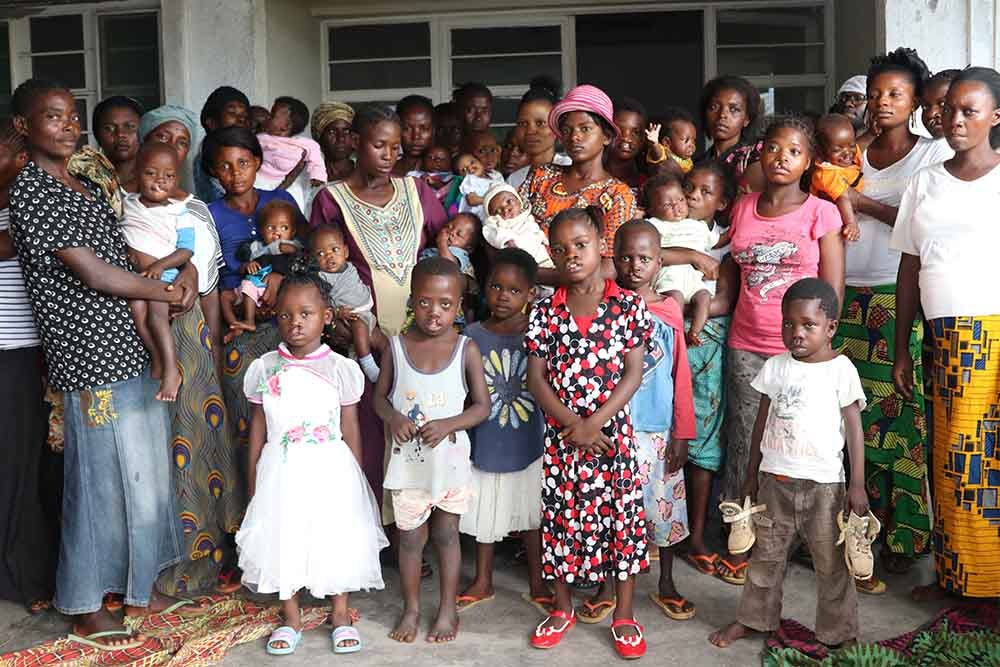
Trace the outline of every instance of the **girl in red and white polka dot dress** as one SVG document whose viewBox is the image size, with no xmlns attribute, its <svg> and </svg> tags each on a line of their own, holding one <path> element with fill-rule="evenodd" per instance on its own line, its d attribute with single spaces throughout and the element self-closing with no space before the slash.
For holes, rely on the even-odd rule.
<svg viewBox="0 0 1000 667">
<path fill-rule="evenodd" d="M 638 474 L 632 424 L 628 409 L 629 400 L 641 384 L 643 359 L 651 324 L 642 298 L 603 276 L 601 262 L 604 247 L 601 212 L 589 209 L 570 209 L 556 216 L 549 228 L 550 251 L 563 285 L 550 297 L 539 302 L 532 313 L 525 341 L 529 355 L 528 385 L 546 415 L 545 449 L 543 455 L 542 576 L 554 581 L 555 601 L 552 613 L 536 628 L 531 641 L 536 648 L 552 648 L 577 623 L 569 585 L 579 582 L 615 581 L 617 604 L 611 629 L 616 649 L 623 658 L 639 657 L 647 650 L 641 627 L 634 618 L 632 601 L 636 574 L 648 567 L 643 493 Z"/>
</svg>

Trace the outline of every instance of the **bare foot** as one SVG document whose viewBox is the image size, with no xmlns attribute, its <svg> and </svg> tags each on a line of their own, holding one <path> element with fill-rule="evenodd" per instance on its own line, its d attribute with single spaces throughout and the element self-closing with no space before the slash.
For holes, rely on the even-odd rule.
<svg viewBox="0 0 1000 667">
<path fill-rule="evenodd" d="M 161 401 L 170 402 L 176 401 L 177 395 L 182 382 L 182 376 L 175 365 L 170 368 L 165 370 L 160 384 L 160 388 L 156 395 L 156 399 Z"/>
<path fill-rule="evenodd" d="M 127 630 L 122 623 L 118 621 L 108 612 L 102 609 L 94 613 L 76 616 L 74 625 L 72 627 L 72 633 L 81 637 L 85 637 L 99 632 Z M 129 636 L 124 635 L 112 637 L 106 637 L 93 640 L 105 646 L 119 646 L 131 643 L 137 640 L 146 640 L 140 633 Z"/>
<path fill-rule="evenodd" d="M 935 583 L 914 587 L 911 592 L 911 599 L 916 602 L 928 602 L 939 601 L 953 595 Z"/>
<path fill-rule="evenodd" d="M 737 622 L 735 622 L 727 626 L 716 631 L 709 636 L 710 643 L 720 648 L 726 648 L 735 641 L 754 635 L 757 631 L 750 628 Z"/>
<path fill-rule="evenodd" d="M 404 610 L 402 615 L 395 628 L 388 634 L 389 638 L 401 643 L 413 643 L 419 629 L 419 612 L 415 610 Z"/>
<path fill-rule="evenodd" d="M 454 641 L 457 636 L 459 623 L 456 611 L 454 609 L 450 610 L 440 609 L 436 620 L 432 628 L 426 637 L 426 641 L 432 643 L 445 643 Z"/>
</svg>

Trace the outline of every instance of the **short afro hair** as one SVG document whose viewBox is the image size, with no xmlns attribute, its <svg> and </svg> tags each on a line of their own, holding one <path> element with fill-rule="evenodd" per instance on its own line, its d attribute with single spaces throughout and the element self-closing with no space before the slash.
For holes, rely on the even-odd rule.
<svg viewBox="0 0 1000 667">
<path fill-rule="evenodd" d="M 782 299 L 782 309 L 787 308 L 791 302 L 801 300 L 818 300 L 822 311 L 832 320 L 838 320 L 840 316 L 839 300 L 836 292 L 830 284 L 820 278 L 804 278 L 794 283 L 785 293 Z"/>
<path fill-rule="evenodd" d="M 704 86 L 699 104 L 699 112 L 703 132 L 707 132 L 706 114 L 714 97 L 724 90 L 731 90 L 741 95 L 744 99 L 748 123 L 747 127 L 742 130 L 741 137 L 746 138 L 752 135 L 761 112 L 761 101 L 760 94 L 757 88 L 743 77 L 728 75 L 722 75 L 711 80 Z"/>
<path fill-rule="evenodd" d="M 537 263 L 531 254 L 522 249 L 514 247 L 507 247 L 497 251 L 494 256 L 491 274 L 502 266 L 508 266 L 520 271 L 529 284 L 535 285 L 537 278 L 537 271 L 538 267 Z"/>
<path fill-rule="evenodd" d="M 414 285 L 419 281 L 434 276 L 454 277 L 459 283 L 462 276 L 458 264 L 454 262 L 436 255 L 426 257 L 418 262 L 412 270 L 410 283 L 412 292 Z"/>
<path fill-rule="evenodd" d="M 571 208 L 562 211 L 555 216 L 549 226 L 549 237 L 554 236 L 556 229 L 566 223 L 573 221 L 581 220 L 586 222 L 595 229 L 599 238 L 603 238 L 605 226 L 604 225 L 604 211 L 598 206 L 594 205 L 590 205 L 583 208 Z"/>
<path fill-rule="evenodd" d="M 232 126 L 234 127 L 221 128 L 211 132 L 204 139 L 201 152 L 202 166 L 206 174 L 213 174 L 214 164 L 218 151 L 225 147 L 241 148 L 249 151 L 259 160 L 263 160 L 263 152 L 260 144 L 255 134 L 247 128 Z"/>
<path fill-rule="evenodd" d="M 12 95 L 11 108 L 14 116 L 25 116 L 30 113 L 32 106 L 38 98 L 49 92 L 57 91 L 70 94 L 69 89 L 61 83 L 52 80 L 37 78 L 31 78 L 18 85 Z"/>
</svg>

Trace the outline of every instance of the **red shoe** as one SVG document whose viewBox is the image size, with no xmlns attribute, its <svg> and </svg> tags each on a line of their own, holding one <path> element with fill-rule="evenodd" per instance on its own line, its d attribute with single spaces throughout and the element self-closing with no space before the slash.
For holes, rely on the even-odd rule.
<svg viewBox="0 0 1000 667">
<path fill-rule="evenodd" d="M 631 660 L 640 658 L 646 653 L 647 645 L 643 635 L 643 627 L 634 619 L 622 619 L 613 621 L 611 628 L 616 650 L 621 657 L 627 660 Z M 615 629 L 622 626 L 631 626 L 636 628 L 639 634 L 632 636 L 619 636 Z"/>
<path fill-rule="evenodd" d="M 539 649 L 549 649 L 554 647 L 560 643 L 564 636 L 576 623 L 576 616 L 575 611 L 567 613 L 557 609 L 550 612 L 548 616 L 537 626 L 531 639 L 532 646 Z M 564 622 L 561 627 L 543 627 L 550 618 L 556 618 L 563 619 Z"/>
</svg>

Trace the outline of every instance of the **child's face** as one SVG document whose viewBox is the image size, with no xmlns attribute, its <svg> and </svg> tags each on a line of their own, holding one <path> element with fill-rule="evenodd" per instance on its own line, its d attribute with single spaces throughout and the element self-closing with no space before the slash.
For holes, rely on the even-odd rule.
<svg viewBox="0 0 1000 667">
<path fill-rule="evenodd" d="M 696 127 L 690 122 L 683 120 L 672 121 L 663 137 L 663 142 L 667 144 L 672 153 L 680 157 L 689 159 L 694 155 L 696 148 L 697 134 Z"/>
<path fill-rule="evenodd" d="M 519 197 L 510 192 L 504 191 L 490 199 L 489 215 L 498 215 L 506 220 L 512 219 L 521 214 L 522 210 L 522 205 Z"/>
<path fill-rule="evenodd" d="M 25 166 L 29 158 L 26 150 L 15 152 L 7 144 L 0 144 L 0 189 L 8 188 L 16 178 L 21 169 Z"/>
<path fill-rule="evenodd" d="M 288 105 L 280 104 L 273 107 L 269 118 L 264 126 L 265 131 L 270 135 L 282 137 L 291 137 L 292 124 L 291 111 Z"/>
<path fill-rule="evenodd" d="M 295 234 L 296 222 L 294 218 L 290 212 L 283 209 L 275 209 L 259 222 L 259 229 L 262 242 L 266 244 L 270 244 L 276 241 L 289 241 L 293 239 Z"/>
<path fill-rule="evenodd" d="M 528 156 L 515 141 L 513 136 L 509 136 L 503 147 L 501 155 L 501 171 L 506 174 L 510 174 L 527 165 L 531 162 Z"/>
<path fill-rule="evenodd" d="M 333 322 L 333 311 L 315 285 L 292 285 L 282 290 L 275 309 L 279 331 L 282 339 L 291 353 L 300 356 L 313 352 L 320 347 L 323 328 Z"/>
<path fill-rule="evenodd" d="M 550 236 L 550 255 L 563 283 L 576 284 L 586 281 L 600 269 L 604 247 L 597 229 L 586 218 L 578 217 L 562 223 L 555 228 L 555 233 Z"/>
<path fill-rule="evenodd" d="M 795 299 L 782 308 L 782 341 L 794 358 L 803 361 L 808 361 L 817 355 L 829 349 L 838 324 L 838 320 L 829 318 L 820 306 L 820 299 Z"/>
<path fill-rule="evenodd" d="M 708 222 L 714 219 L 717 213 L 721 212 L 729 205 L 724 195 L 724 185 L 719 175 L 712 171 L 696 168 L 688 174 L 684 185 L 685 195 L 688 207 L 688 217 Z"/>
<path fill-rule="evenodd" d="M 425 335 L 429 337 L 439 336 L 450 330 L 458 314 L 461 304 L 462 279 L 460 275 L 424 275 L 413 281 L 411 287 L 411 304 L 413 311 L 415 325 Z"/>
<path fill-rule="evenodd" d="M 356 153 L 359 166 L 364 173 L 374 176 L 376 175 L 386 177 L 390 175 L 401 154 L 401 134 L 399 125 L 395 122 L 383 121 L 367 127 L 358 138 L 358 143 Z"/>
<path fill-rule="evenodd" d="M 526 306 L 534 296 L 534 287 L 518 267 L 507 264 L 501 264 L 494 269 L 487 282 L 486 291 L 486 302 L 492 317 L 498 320 L 506 320 L 523 312 Z"/>
<path fill-rule="evenodd" d="M 643 145 L 643 132 L 645 124 L 641 115 L 633 111 L 620 111 L 614 113 L 613 119 L 620 132 L 620 136 L 614 140 L 612 151 L 617 160 L 626 161 L 634 159 Z"/>
<path fill-rule="evenodd" d="M 423 159 L 423 167 L 426 172 L 449 172 L 451 168 L 451 157 L 448 149 L 442 146 L 434 146 L 425 153 Z"/>
<path fill-rule="evenodd" d="M 408 158 L 421 158 L 432 144 L 434 137 L 433 112 L 429 108 L 416 107 L 408 110 L 401 118 L 401 136 L 403 151 Z"/>
<path fill-rule="evenodd" d="M 140 198 L 143 203 L 149 205 L 161 205 L 165 203 L 176 188 L 177 180 L 178 162 L 175 154 L 171 148 L 148 153 L 143 155 L 137 167 Z"/>
<path fill-rule="evenodd" d="M 944 136 L 944 128 L 942 122 L 942 113 L 950 82 L 945 80 L 935 80 L 925 85 L 921 100 L 922 106 L 922 121 L 925 127 L 934 139 L 938 139 Z"/>
<path fill-rule="evenodd" d="M 464 154 L 458 158 L 455 165 L 458 174 L 463 176 L 467 175 L 484 176 L 485 172 L 484 166 L 480 160 L 471 154 Z"/>
<path fill-rule="evenodd" d="M 324 230 L 313 235 L 310 250 L 319 265 L 321 271 L 332 273 L 340 272 L 345 266 L 349 257 L 349 252 L 342 235 L 336 232 Z"/>
<path fill-rule="evenodd" d="M 671 222 L 679 221 L 688 217 L 688 206 L 683 189 L 679 183 L 672 183 L 652 189 L 648 194 L 648 204 L 647 213 L 652 217 Z"/>
<path fill-rule="evenodd" d="M 853 164 L 856 153 L 856 143 L 854 130 L 850 122 L 845 120 L 845 122 L 832 126 L 825 127 L 818 136 L 818 142 L 823 154 L 822 158 L 833 164 L 842 167 L 849 167 Z"/>
<path fill-rule="evenodd" d="M 447 246 L 459 247 L 471 252 L 476 244 L 477 225 L 473 217 L 467 214 L 460 214 L 449 221 L 442 229 L 439 233 L 444 234 L 447 241 Z"/>
<path fill-rule="evenodd" d="M 624 288 L 636 291 L 651 284 L 661 267 L 660 242 L 659 234 L 653 229 L 643 228 L 624 228 L 619 230 L 615 248 L 614 259 L 618 284 Z"/>
<path fill-rule="evenodd" d="M 486 132 L 478 134 L 473 140 L 471 146 L 473 155 L 482 163 L 484 170 L 489 171 L 494 171 L 499 163 L 501 151 L 496 139 L 491 133 Z"/>
<path fill-rule="evenodd" d="M 765 139 L 761 162 L 763 172 L 768 183 L 775 185 L 786 185 L 799 182 L 803 174 L 809 166 L 812 158 L 809 141 L 800 130 L 793 128 L 779 128 L 774 131 Z"/>
<path fill-rule="evenodd" d="M 228 195 L 233 196 L 243 195 L 252 189 L 261 161 L 251 151 L 244 148 L 233 146 L 224 146 L 217 151 L 213 163 L 213 174 L 219 181 L 222 187 Z"/>
</svg>

